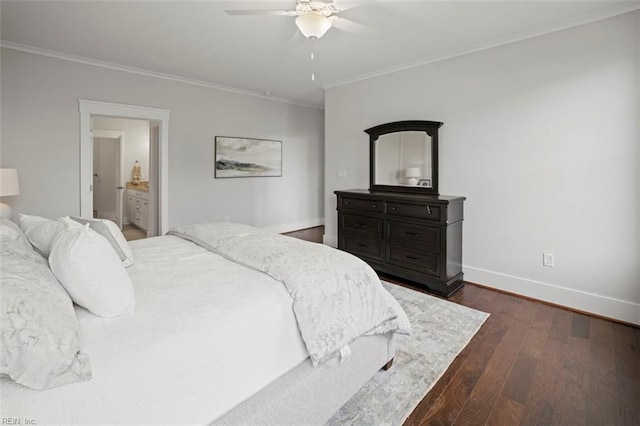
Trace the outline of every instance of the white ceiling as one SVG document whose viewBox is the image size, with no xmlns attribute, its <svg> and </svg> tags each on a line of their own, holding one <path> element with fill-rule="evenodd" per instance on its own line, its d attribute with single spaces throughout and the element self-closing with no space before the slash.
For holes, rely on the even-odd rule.
<svg viewBox="0 0 640 426">
<path fill-rule="evenodd" d="M 366 26 L 369 30 L 350 33 L 333 27 L 322 39 L 313 42 L 300 35 L 292 17 L 268 16 L 228 16 L 224 9 L 293 9 L 296 1 L 103 1 L 2 1 L 0 5 L 2 46 L 57 55 L 80 61 L 89 60 L 168 76 L 210 86 L 231 88 L 264 96 L 268 92 L 272 97 L 315 107 L 323 107 L 325 88 L 383 73 L 507 43 L 640 9 L 640 0 L 628 1 L 407 1 L 384 0 L 356 1 L 347 0 L 334 2 L 338 7 L 358 5 L 342 13 L 344 17 Z M 312 69 L 310 53 L 315 52 L 315 83 L 310 78 Z"/>
</svg>

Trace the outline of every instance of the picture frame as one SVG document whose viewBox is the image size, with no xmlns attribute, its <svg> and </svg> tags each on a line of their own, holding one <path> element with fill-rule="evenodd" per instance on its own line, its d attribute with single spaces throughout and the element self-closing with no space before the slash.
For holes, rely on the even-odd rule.
<svg viewBox="0 0 640 426">
<path fill-rule="evenodd" d="M 214 178 L 264 177 L 282 177 L 282 141 L 276 140 L 222 136 L 216 136 L 214 142 Z"/>
<path fill-rule="evenodd" d="M 418 186 L 427 187 L 432 187 L 432 183 L 431 179 L 420 179 L 417 184 Z"/>
</svg>

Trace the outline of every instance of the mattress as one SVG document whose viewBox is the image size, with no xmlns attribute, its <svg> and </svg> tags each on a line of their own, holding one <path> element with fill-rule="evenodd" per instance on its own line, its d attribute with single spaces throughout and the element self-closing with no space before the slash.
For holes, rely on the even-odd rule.
<svg viewBox="0 0 640 426">
<path fill-rule="evenodd" d="M 260 272 L 239 265 L 177 237 L 165 236 L 131 242 L 135 264 L 127 269 L 134 284 L 137 303 L 133 314 L 112 319 L 99 318 L 76 306 L 83 351 L 89 355 L 93 369 L 93 379 L 44 391 L 31 390 L 5 379 L 1 380 L 2 415 L 33 420 L 38 424 L 172 423 L 203 424 L 212 422 L 308 358 L 292 309 L 292 300 L 281 283 Z"/>
</svg>

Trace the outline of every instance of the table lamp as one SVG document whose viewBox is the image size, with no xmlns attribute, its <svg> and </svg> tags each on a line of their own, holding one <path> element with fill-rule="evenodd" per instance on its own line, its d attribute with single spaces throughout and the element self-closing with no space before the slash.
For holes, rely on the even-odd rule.
<svg viewBox="0 0 640 426">
<path fill-rule="evenodd" d="M 405 175 L 407 179 L 407 184 L 410 185 L 417 185 L 419 181 L 419 179 L 421 175 L 421 171 L 419 167 L 410 167 L 412 168 L 407 168 L 405 172 Z"/>
<path fill-rule="evenodd" d="M 0 171 L 0 197 L 13 196 L 20 194 L 18 178 L 17 169 L 8 169 L 2 168 Z M 4 203 L 0 203 L 0 217 L 11 219 L 12 215 L 12 208 L 8 205 Z"/>
</svg>

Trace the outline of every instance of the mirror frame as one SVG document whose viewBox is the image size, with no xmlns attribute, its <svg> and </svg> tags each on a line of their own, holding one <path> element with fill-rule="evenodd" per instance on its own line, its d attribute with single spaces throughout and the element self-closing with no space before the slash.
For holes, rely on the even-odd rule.
<svg viewBox="0 0 640 426">
<path fill-rule="evenodd" d="M 364 131 L 370 136 L 370 191 L 384 191 L 438 195 L 438 130 L 443 124 L 442 122 L 413 120 L 408 121 L 400 121 L 387 123 L 372 127 Z M 431 137 L 431 153 L 432 187 L 430 188 L 416 186 L 390 185 L 379 185 L 375 184 L 376 162 L 375 148 L 376 142 L 381 135 L 405 131 L 424 131 L 427 135 Z"/>
</svg>

